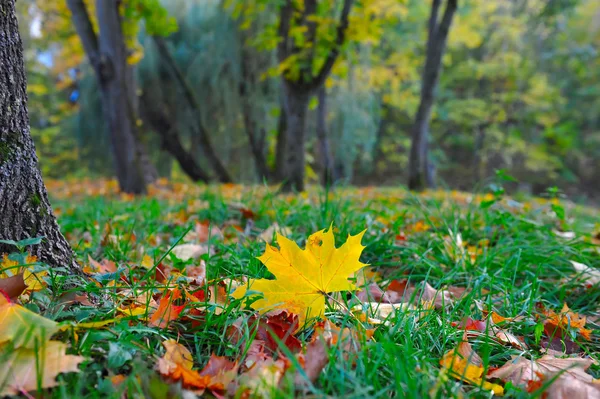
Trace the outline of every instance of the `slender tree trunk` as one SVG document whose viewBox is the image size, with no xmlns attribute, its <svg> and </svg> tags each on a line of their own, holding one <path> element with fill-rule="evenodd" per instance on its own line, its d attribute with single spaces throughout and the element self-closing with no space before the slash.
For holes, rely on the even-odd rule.
<svg viewBox="0 0 600 399">
<path fill-rule="evenodd" d="M 241 54 L 241 63 L 240 67 L 242 72 L 242 80 L 239 86 L 239 92 L 242 104 L 242 113 L 244 124 L 250 147 L 254 160 L 257 175 L 261 181 L 270 179 L 270 172 L 267 165 L 265 154 L 265 139 L 266 133 L 264 128 L 259 127 L 255 120 L 252 101 L 249 88 L 256 80 L 254 76 L 249 69 L 250 60 L 247 54 L 247 50 L 242 47 Z"/>
<path fill-rule="evenodd" d="M 121 23 L 119 8 L 120 0 L 97 0 L 96 7 L 98 23 L 100 34 L 96 35 L 83 0 L 67 0 L 76 30 L 81 39 L 84 49 L 95 72 L 99 83 L 104 118 L 108 126 L 115 165 L 115 172 L 122 191 L 136 194 L 145 192 L 147 181 L 153 181 L 157 174 L 150 162 L 145 148 L 139 139 L 137 131 L 134 93 L 135 89 L 131 68 L 127 64 L 127 53 Z"/>
<path fill-rule="evenodd" d="M 0 189 L 0 239 L 17 241 L 35 237 L 44 237 L 42 243 L 28 249 L 42 261 L 52 266 L 69 268 L 74 271 L 79 269 L 69 245 L 60 232 L 53 213 L 39 169 L 33 141 L 30 135 L 27 105 L 26 80 L 23 61 L 22 44 L 19 33 L 13 0 L 0 0 Z M 15 248 L 0 244 L 0 253 L 9 252 Z"/>
<path fill-rule="evenodd" d="M 323 85 L 318 92 L 317 122 L 316 131 L 318 141 L 320 164 L 322 171 L 321 181 L 322 185 L 327 186 L 334 183 L 336 179 L 334 167 L 334 163 L 327 135 L 327 96 L 326 89 Z"/>
<path fill-rule="evenodd" d="M 429 161 L 429 125 L 435 97 L 435 92 L 439 78 L 448 34 L 457 5 L 457 0 L 448 0 L 442 20 L 438 23 L 438 13 L 442 0 L 433 0 L 432 10 L 429 23 L 426 59 L 423 73 L 420 102 L 412 132 L 412 141 L 409 162 L 409 178 L 408 182 L 410 190 L 421 190 L 425 188 L 435 186 L 433 168 Z"/>
<path fill-rule="evenodd" d="M 201 116 L 201 106 L 192 88 L 173 58 L 168 48 L 166 43 L 162 37 L 153 36 L 153 39 L 161 55 L 173 73 L 183 93 L 184 97 L 192 111 L 196 116 L 196 124 L 198 139 L 202 147 L 203 152 L 218 178 L 220 182 L 225 183 L 232 181 L 230 175 L 214 150 L 210 137 L 204 126 Z"/>
<path fill-rule="evenodd" d="M 476 132 L 475 141 L 473 155 L 473 184 L 477 184 L 482 181 L 483 175 L 483 168 L 482 161 L 483 163 L 482 153 L 484 145 L 485 137 L 485 126 L 476 126 Z"/>
<path fill-rule="evenodd" d="M 282 103 L 279 116 L 277 128 L 277 133 L 275 153 L 275 163 L 273 169 L 273 175 L 276 182 L 282 182 L 285 177 L 284 171 L 285 165 L 286 142 L 287 130 L 287 118 L 285 106 L 285 102 L 282 98 Z"/>
<path fill-rule="evenodd" d="M 297 191 L 304 191 L 305 160 L 305 133 L 307 120 L 308 106 L 310 98 L 310 94 L 306 92 L 295 90 L 291 87 L 286 85 L 285 90 L 285 106 L 287 117 L 285 161 L 284 167 L 285 179 L 282 189 L 284 192 Z"/>
<path fill-rule="evenodd" d="M 184 172 L 194 181 L 209 182 L 209 175 L 198 164 L 194 155 L 185 149 L 175 128 L 161 106 L 153 103 L 151 99 L 147 98 L 144 93 L 141 97 L 143 112 L 143 117 L 161 139 L 161 146 L 175 158 Z"/>
</svg>

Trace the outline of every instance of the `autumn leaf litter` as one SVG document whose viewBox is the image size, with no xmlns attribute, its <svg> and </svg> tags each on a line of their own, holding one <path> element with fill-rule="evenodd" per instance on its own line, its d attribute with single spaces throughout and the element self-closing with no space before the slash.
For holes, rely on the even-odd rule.
<svg viewBox="0 0 600 399">
<path fill-rule="evenodd" d="M 64 230 L 78 252 L 86 279 L 48 268 L 21 249 L 4 255 L 0 264 L 0 360 L 0 395 L 29 395 L 45 391 L 56 397 L 101 395 L 108 396 L 167 393 L 221 397 L 277 397 L 283 395 L 355 395 L 361 397 L 402 391 L 413 396 L 545 395 L 549 397 L 599 397 L 597 320 L 599 255 L 594 226 L 584 209 L 554 200 L 532 199 L 516 209 L 500 196 L 480 197 L 456 193 L 432 192 L 416 197 L 398 190 L 345 189 L 326 199 L 316 190 L 300 196 L 276 196 L 268 190 L 229 185 L 210 189 L 174 184 L 155 187 L 146 198 L 120 202 L 116 192 L 110 204 L 94 195 L 95 185 L 88 183 L 73 184 L 50 183 Z M 564 206 L 571 219 L 558 219 L 552 209 Z M 106 193 L 111 186 L 96 181 L 98 192 Z"/>
</svg>

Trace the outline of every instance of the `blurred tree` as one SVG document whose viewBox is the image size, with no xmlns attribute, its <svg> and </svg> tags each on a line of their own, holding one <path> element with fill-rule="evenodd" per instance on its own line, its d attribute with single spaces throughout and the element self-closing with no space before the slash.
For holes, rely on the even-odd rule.
<svg viewBox="0 0 600 399">
<path fill-rule="evenodd" d="M 434 187 L 434 172 L 429 161 L 428 149 L 429 145 L 429 127 L 432 109 L 435 97 L 435 92 L 438 82 L 448 35 L 457 6 L 457 0 L 447 0 L 444 13 L 440 20 L 439 16 L 442 0 L 433 0 L 428 27 L 428 35 L 422 81 L 420 103 L 418 108 L 412 133 L 412 139 L 409 163 L 409 170 L 408 185 L 411 190 L 420 190 L 426 187 Z"/>
<path fill-rule="evenodd" d="M 277 46 L 277 54 L 282 75 L 285 111 L 287 120 L 285 153 L 284 180 L 283 191 L 304 190 L 305 157 L 305 135 L 308 107 L 310 99 L 321 87 L 329 75 L 340 52 L 340 48 L 344 42 L 353 0 L 344 0 L 333 40 L 329 37 L 318 37 L 319 19 L 318 10 L 326 8 L 315 0 L 306 0 L 300 5 L 291 0 L 287 0 L 280 10 L 278 30 L 279 42 Z M 326 55 L 319 57 L 319 53 L 325 53 Z M 314 62 L 318 58 L 318 65 Z"/>
<path fill-rule="evenodd" d="M 73 22 L 89 60 L 96 74 L 101 92 L 102 107 L 110 134 L 117 178 L 122 191 L 136 194 L 145 192 L 147 183 L 153 182 L 157 177 L 157 173 L 150 161 L 145 147 L 140 138 L 138 127 L 136 88 L 133 72 L 127 61 L 128 55 L 122 24 L 122 19 L 119 0 L 97 0 L 96 9 L 99 34 L 97 35 L 83 0 L 68 0 L 67 2 L 72 14 Z"/>
<path fill-rule="evenodd" d="M 71 268 L 76 271 L 77 267 L 71 248 L 60 232 L 51 208 L 38 166 L 34 144 L 29 131 L 29 120 L 27 106 L 26 79 L 24 67 L 22 42 L 19 33 L 14 0 L 0 0 L 0 29 L 0 239 L 18 241 L 30 238 L 45 237 L 40 244 L 31 246 L 31 252 L 43 261 L 53 266 Z M 15 248 L 8 248 L 6 243 L 0 243 L 0 252 L 10 252 Z"/>
</svg>

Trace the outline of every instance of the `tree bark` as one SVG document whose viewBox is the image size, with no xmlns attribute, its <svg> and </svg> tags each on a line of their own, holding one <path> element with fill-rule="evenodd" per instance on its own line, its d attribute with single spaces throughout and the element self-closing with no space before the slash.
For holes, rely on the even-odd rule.
<svg viewBox="0 0 600 399">
<path fill-rule="evenodd" d="M 153 36 L 154 43 L 155 43 L 159 52 L 173 73 L 183 93 L 184 97 L 192 111 L 196 117 L 196 125 L 198 137 L 202 150 L 213 169 L 219 181 L 223 183 L 227 183 L 233 181 L 225 167 L 215 152 L 211 142 L 210 137 L 204 126 L 201 116 L 201 106 L 189 83 L 176 63 L 171 54 L 163 37 Z"/>
<path fill-rule="evenodd" d="M 162 107 L 153 105 L 151 98 L 150 100 L 143 93 L 141 98 L 143 112 L 142 114 L 144 119 L 160 137 L 161 141 L 161 146 L 175 158 L 183 171 L 194 181 L 209 182 L 209 175 L 200 167 L 195 158 L 183 145 L 177 132 Z"/>
<path fill-rule="evenodd" d="M 80 270 L 68 243 L 62 235 L 55 219 L 39 169 L 33 141 L 30 134 L 27 106 L 26 79 L 24 70 L 22 46 L 16 17 L 14 0 L 0 0 L 0 189 L 0 239 L 17 241 L 29 238 L 45 237 L 41 243 L 28 249 L 42 261 L 52 266 L 69 268 L 74 271 Z M 0 253 L 9 252 L 15 248 L 0 244 Z"/>
<path fill-rule="evenodd" d="M 304 191 L 305 157 L 305 134 L 310 93 L 299 91 L 288 86 L 284 87 L 285 97 L 285 105 L 287 124 L 285 142 L 286 147 L 284 155 L 285 161 L 283 171 L 285 176 L 282 191 L 286 192 L 299 191 Z"/>
<path fill-rule="evenodd" d="M 321 172 L 321 182 L 323 186 L 328 186 L 333 184 L 336 180 L 334 165 L 334 163 L 327 135 L 327 95 L 325 87 L 323 86 L 319 89 L 318 96 L 317 119 L 316 133 L 318 143 Z"/>
<path fill-rule="evenodd" d="M 434 0 L 429 22 L 426 58 L 423 74 L 420 101 L 412 132 L 412 141 L 409 162 L 409 174 L 408 185 L 411 190 L 421 190 L 435 185 L 433 168 L 429 161 L 429 127 L 432 109 L 435 98 L 435 92 L 439 79 L 442 63 L 442 59 L 446 46 L 447 38 L 454 14 L 457 8 L 457 0 L 447 0 L 446 6 L 442 20 L 438 23 L 438 13 L 442 0 Z"/>
<path fill-rule="evenodd" d="M 135 97 L 135 87 L 131 68 L 127 64 L 127 53 L 121 23 L 121 17 L 119 11 L 119 0 L 97 0 L 96 7 L 100 35 L 96 35 L 83 0 L 67 0 L 76 30 L 81 39 L 85 52 L 96 74 L 100 87 L 103 112 L 109 131 L 115 166 L 115 171 L 121 190 L 130 193 L 138 194 L 146 192 L 146 183 L 155 180 L 157 174 L 149 159 L 145 148 L 140 141 L 136 126 Z"/>
</svg>

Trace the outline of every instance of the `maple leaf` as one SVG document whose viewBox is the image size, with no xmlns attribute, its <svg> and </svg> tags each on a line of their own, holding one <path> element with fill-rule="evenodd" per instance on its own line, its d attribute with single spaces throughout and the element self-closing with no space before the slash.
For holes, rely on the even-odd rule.
<svg viewBox="0 0 600 399">
<path fill-rule="evenodd" d="M 482 376 L 484 371 L 482 364 L 482 360 L 476 352 L 472 348 L 468 342 L 462 341 L 457 348 L 447 352 L 440 361 L 440 365 L 443 366 L 443 370 L 456 378 L 475 386 L 479 386 L 483 389 L 490 390 L 498 395 L 502 395 L 504 391 L 503 387 L 497 384 L 493 384 L 483 380 Z"/>
<path fill-rule="evenodd" d="M 0 367 L 0 396 L 11 395 L 18 395 L 41 388 L 49 388 L 57 385 L 56 376 L 61 373 L 74 372 L 79 372 L 78 365 L 86 359 L 80 356 L 66 355 L 67 344 L 57 341 L 48 341 L 36 350 L 24 347 L 16 349 L 12 345 L 6 344 L 0 345 L 0 358 L 2 358 L 2 367 Z"/>
<path fill-rule="evenodd" d="M 348 281 L 349 277 L 367 264 L 359 262 L 359 258 L 364 248 L 361 244 L 361 240 L 366 230 L 354 236 L 349 235 L 347 241 L 340 248 L 336 248 L 332 226 L 327 230 L 321 230 L 309 236 L 304 250 L 300 249 L 295 242 L 277 233 L 277 241 L 280 248 L 273 247 L 267 243 L 265 253 L 258 258 L 276 278 L 275 280 L 263 279 L 250 280 L 249 286 L 254 291 L 262 292 L 264 296 L 251 305 L 263 313 L 276 308 L 285 309 L 292 313 L 299 314 L 301 326 L 306 319 L 319 317 L 324 313 L 325 305 L 325 296 L 331 292 L 356 290 L 355 285 Z M 233 298 L 242 298 L 249 289 L 245 287 L 239 287 L 233 294 Z"/>
</svg>

